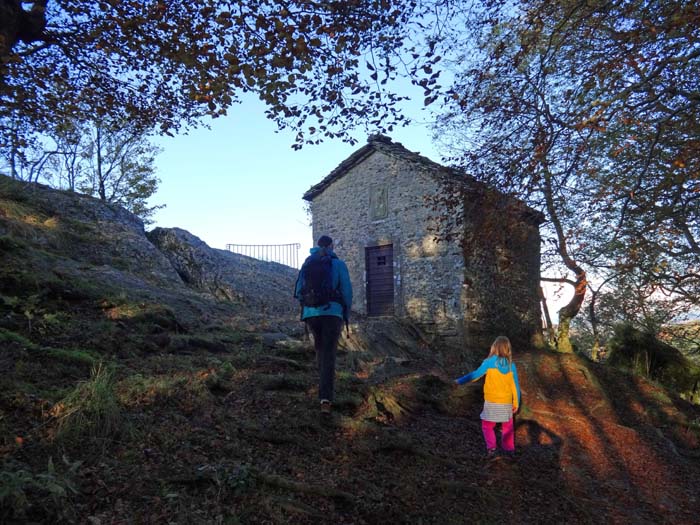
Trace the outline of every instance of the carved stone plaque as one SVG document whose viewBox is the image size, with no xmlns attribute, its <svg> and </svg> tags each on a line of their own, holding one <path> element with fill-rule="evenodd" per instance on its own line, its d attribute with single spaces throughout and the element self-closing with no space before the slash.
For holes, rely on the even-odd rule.
<svg viewBox="0 0 700 525">
<path fill-rule="evenodd" d="M 371 189 L 370 194 L 370 216 L 372 220 L 377 220 L 386 218 L 388 215 L 388 191 L 386 186 L 379 186 Z"/>
</svg>

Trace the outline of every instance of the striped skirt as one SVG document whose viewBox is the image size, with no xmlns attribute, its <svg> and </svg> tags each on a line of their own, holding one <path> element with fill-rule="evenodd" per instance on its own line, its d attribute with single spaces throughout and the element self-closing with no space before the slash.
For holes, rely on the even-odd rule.
<svg viewBox="0 0 700 525">
<path fill-rule="evenodd" d="M 485 400 L 483 409 L 480 418 L 487 421 L 499 423 L 503 423 L 509 421 L 512 417 L 513 414 L 512 409 L 512 404 L 507 404 L 493 403 Z"/>
</svg>

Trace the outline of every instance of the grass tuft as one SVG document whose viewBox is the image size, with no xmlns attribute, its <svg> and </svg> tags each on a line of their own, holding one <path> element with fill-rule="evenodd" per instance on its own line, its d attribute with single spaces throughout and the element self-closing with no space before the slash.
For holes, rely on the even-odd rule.
<svg viewBox="0 0 700 525">
<path fill-rule="evenodd" d="M 106 439 L 119 435 L 123 429 L 124 421 L 115 392 L 114 371 L 101 363 L 92 368 L 90 379 L 81 382 L 60 402 L 54 408 L 54 412 L 58 419 L 58 439 L 87 439 L 91 440 Z"/>
<path fill-rule="evenodd" d="M 28 339 L 21 335 L 13 331 L 5 329 L 0 327 L 0 343 L 15 343 L 25 348 L 33 348 L 37 346 Z"/>
</svg>

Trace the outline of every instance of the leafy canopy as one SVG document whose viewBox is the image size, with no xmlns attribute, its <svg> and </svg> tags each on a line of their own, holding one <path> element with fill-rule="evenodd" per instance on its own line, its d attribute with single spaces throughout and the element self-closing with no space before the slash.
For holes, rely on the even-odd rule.
<svg viewBox="0 0 700 525">
<path fill-rule="evenodd" d="M 452 160 L 474 175 L 506 191 L 515 192 L 547 215 L 546 247 L 576 278 L 575 296 L 562 314 L 569 318 L 579 312 L 588 279 L 613 282 L 634 271 L 636 284 L 647 287 L 646 295 L 665 292 L 697 306 L 700 289 L 700 141 L 700 94 L 697 81 L 700 68 L 700 15 L 695 2 L 679 0 L 664 2 L 625 0 L 618 2 L 538 0 L 534 2 L 486 0 L 463 3 L 464 24 L 470 32 L 456 31 L 440 52 L 453 57 L 455 83 L 443 96 L 443 112 L 435 134 L 452 148 Z"/>
<path fill-rule="evenodd" d="M 0 0 L 0 116 L 5 141 L 11 132 L 42 130 L 48 121 L 87 120 L 85 116 L 135 120 L 146 128 L 158 125 L 166 134 L 196 123 L 203 115 L 220 116 L 246 92 L 256 93 L 268 106 L 267 116 L 281 125 L 302 129 L 296 143 L 313 142 L 319 137 L 345 136 L 353 122 L 370 122 L 382 130 L 406 120 L 395 107 L 402 98 L 382 87 L 396 77 L 400 68 L 412 74 L 428 76 L 422 67 L 434 60 L 432 51 L 405 59 L 407 49 L 417 49 L 410 39 L 421 29 L 417 23 L 427 6 L 413 0 L 339 0 L 319 1 L 235 0 L 109 1 L 86 2 L 74 0 L 38 1 Z M 427 86 L 436 82 L 428 77 L 420 80 Z"/>
</svg>

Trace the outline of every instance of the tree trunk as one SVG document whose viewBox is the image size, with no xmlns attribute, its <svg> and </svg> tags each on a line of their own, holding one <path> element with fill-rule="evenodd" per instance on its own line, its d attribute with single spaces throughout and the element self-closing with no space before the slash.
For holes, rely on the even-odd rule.
<svg viewBox="0 0 700 525">
<path fill-rule="evenodd" d="M 587 285 L 586 273 L 574 260 L 568 252 L 567 241 L 554 201 L 554 191 L 552 187 L 551 174 L 545 165 L 544 173 L 544 195 L 549 217 L 556 232 L 557 240 L 557 249 L 565 266 L 575 274 L 574 295 L 568 304 L 559 310 L 559 320 L 556 340 L 558 352 L 572 353 L 573 349 L 569 337 L 570 322 L 579 312 L 585 296 Z"/>
<path fill-rule="evenodd" d="M 557 350 L 561 352 L 572 353 L 573 349 L 569 337 L 570 322 L 579 312 L 584 299 L 587 285 L 586 272 L 576 264 L 572 269 L 576 274 L 576 279 L 574 287 L 574 295 L 570 302 L 559 311 L 559 321 L 557 333 Z"/>
<path fill-rule="evenodd" d="M 553 325 L 544 293 L 544 292 L 541 286 L 539 288 L 540 299 L 545 319 L 547 339 L 550 347 L 556 347 L 556 337 Z"/>
<path fill-rule="evenodd" d="M 102 171 L 102 160 L 101 137 L 102 139 L 101 129 L 100 125 L 96 125 L 96 139 L 95 143 L 96 155 L 97 168 L 98 190 L 98 194 L 101 200 L 106 202 L 106 197 L 105 178 Z"/>
<path fill-rule="evenodd" d="M 10 164 L 11 178 L 15 180 L 19 178 L 17 173 L 16 156 L 17 158 L 16 139 L 15 141 L 16 133 L 13 133 L 13 144 L 11 145 L 10 158 Z"/>
<path fill-rule="evenodd" d="M 598 328 L 598 322 L 595 310 L 596 296 L 596 292 L 592 290 L 590 303 L 588 308 L 589 310 L 589 318 L 591 325 L 594 339 L 593 344 L 591 351 L 591 359 L 594 361 L 599 361 L 599 356 L 600 342 Z"/>
<path fill-rule="evenodd" d="M 20 41 L 28 43 L 43 39 L 46 25 L 45 11 L 47 0 L 33 1 L 31 10 L 25 10 L 21 4 L 28 3 L 15 0 L 0 0 L 0 63 L 5 63 L 10 56 L 15 45 Z M 0 86 L 4 83 L 0 76 Z"/>
</svg>

